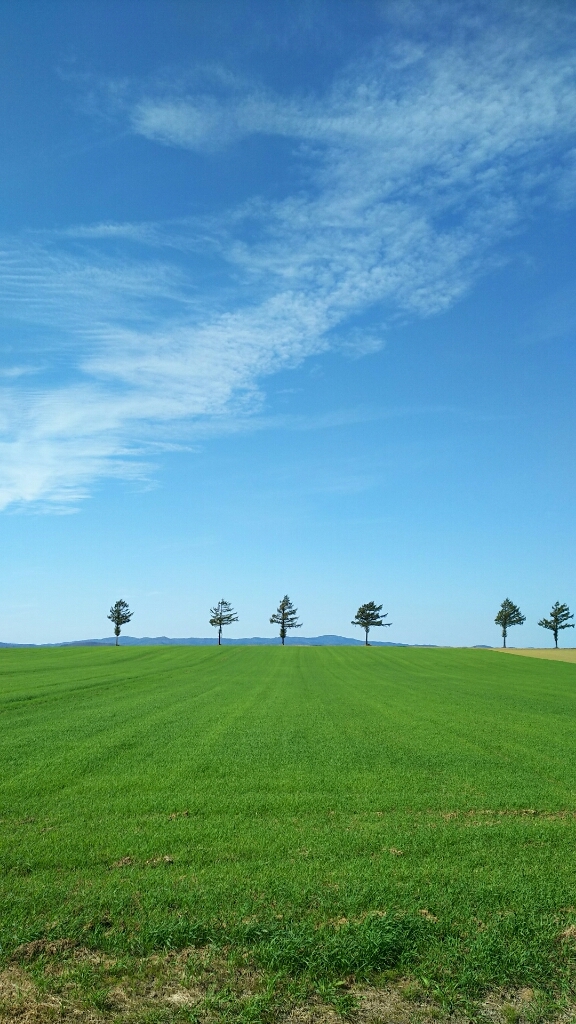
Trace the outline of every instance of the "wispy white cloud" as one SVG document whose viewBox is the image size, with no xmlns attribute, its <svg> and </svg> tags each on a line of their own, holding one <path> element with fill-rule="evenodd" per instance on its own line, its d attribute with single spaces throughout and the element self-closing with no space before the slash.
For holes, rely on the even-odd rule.
<svg viewBox="0 0 576 1024">
<path fill-rule="evenodd" d="M 16 380 L 15 379 L 39 373 L 45 368 L 41 366 L 27 365 L 14 365 L 0 368 L 0 378 Z"/>
<path fill-rule="evenodd" d="M 17 325 L 33 325 L 30 365 L 49 357 L 52 376 L 30 388 L 7 366 L 0 424 L 3 473 L 0 503 L 52 501 L 61 507 L 77 501 L 102 474 L 138 474 L 142 452 L 151 441 L 175 443 L 197 423 L 230 421 L 235 409 L 245 415 L 259 409 L 259 381 L 333 345 L 373 351 L 397 317 L 431 315 L 452 305 L 485 269 L 502 258 L 499 243 L 520 229 L 538 203 L 571 200 L 576 102 L 575 68 L 559 37 L 541 38 L 528 18 L 501 39 L 485 27 L 459 43 L 427 48 L 420 43 L 375 50 L 364 64 L 349 68 L 324 96 L 280 97 L 233 83 L 224 96 L 222 82 L 215 94 L 149 93 L 119 103 L 133 131 L 161 144 L 213 153 L 253 133 L 289 137 L 306 172 L 307 188 L 274 203 L 255 199 L 211 218 L 158 223 L 84 225 L 53 233 L 6 240 L 0 253 L 0 287 L 6 312 Z M 354 319 L 375 309 L 383 329 L 360 331 Z"/>
</svg>

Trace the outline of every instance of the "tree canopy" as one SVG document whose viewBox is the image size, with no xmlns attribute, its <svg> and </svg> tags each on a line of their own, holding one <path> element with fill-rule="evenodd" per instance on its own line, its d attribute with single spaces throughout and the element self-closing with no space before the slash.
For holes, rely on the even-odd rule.
<svg viewBox="0 0 576 1024">
<path fill-rule="evenodd" d="M 356 613 L 355 618 L 351 624 L 359 626 L 365 630 L 365 645 L 369 647 L 368 636 L 370 628 L 385 626 L 390 626 L 393 624 L 382 621 L 387 617 L 388 613 L 381 614 L 382 605 L 377 605 L 372 600 L 360 606 Z"/>
<path fill-rule="evenodd" d="M 551 610 L 549 619 L 543 617 L 538 623 L 538 625 L 552 631 L 554 638 L 556 648 L 558 648 L 558 635 L 559 631 L 567 628 L 574 628 L 574 623 L 569 621 L 575 617 L 570 612 L 567 604 L 560 604 L 557 600 Z"/>
<path fill-rule="evenodd" d="M 521 612 L 519 608 L 508 598 L 503 601 L 500 609 L 495 619 L 495 623 L 501 627 L 503 640 L 503 647 L 506 648 L 506 640 L 508 629 L 513 626 L 523 624 L 525 620 L 525 616 Z"/>
<path fill-rule="evenodd" d="M 116 637 L 116 646 L 118 646 L 121 630 L 121 626 L 128 623 L 131 619 L 133 615 L 126 601 L 122 599 L 118 599 L 112 606 L 107 617 L 114 623 L 114 633 Z"/>
<path fill-rule="evenodd" d="M 302 624 L 297 620 L 298 612 L 286 594 L 281 601 L 276 612 L 270 617 L 270 623 L 280 625 L 280 630 L 279 634 L 284 645 L 287 632 L 288 629 L 301 628 Z"/>
<path fill-rule="evenodd" d="M 239 621 L 236 613 L 228 601 L 221 599 L 214 608 L 209 609 L 211 617 L 209 621 L 210 625 L 218 629 L 218 645 L 221 644 L 222 631 L 223 627 L 235 622 Z"/>
</svg>

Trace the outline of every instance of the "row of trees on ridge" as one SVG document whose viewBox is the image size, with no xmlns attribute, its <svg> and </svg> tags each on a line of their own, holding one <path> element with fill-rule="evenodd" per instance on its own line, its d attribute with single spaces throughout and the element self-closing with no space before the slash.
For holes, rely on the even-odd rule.
<svg viewBox="0 0 576 1024">
<path fill-rule="evenodd" d="M 298 611 L 286 594 L 280 602 L 276 611 L 271 617 L 269 623 L 279 625 L 279 635 L 284 646 L 287 630 L 301 628 L 302 623 L 298 621 Z M 365 644 L 369 646 L 368 635 L 371 628 L 381 626 L 389 626 L 393 623 L 386 623 L 382 620 L 387 617 L 387 613 L 381 614 L 382 605 L 377 605 L 372 601 L 359 607 L 355 617 L 351 624 L 359 626 L 365 630 Z M 211 617 L 209 621 L 210 625 L 218 629 L 218 644 L 221 644 L 222 631 L 223 627 L 238 621 L 238 617 L 229 602 L 222 598 L 214 608 L 210 609 Z"/>
<path fill-rule="evenodd" d="M 278 607 L 270 619 L 270 623 L 279 625 L 279 635 L 284 646 L 288 630 L 301 628 L 302 623 L 298 621 L 298 611 L 286 594 L 280 602 Z M 371 628 L 381 626 L 390 626 L 382 620 L 387 617 L 387 613 L 381 614 L 382 605 L 377 605 L 372 601 L 360 606 L 351 624 L 359 626 L 365 631 L 365 643 L 368 647 L 368 635 Z M 221 644 L 223 628 L 239 620 L 238 616 L 230 603 L 223 598 L 210 611 L 209 625 L 217 629 L 218 644 Z M 128 623 L 133 615 L 126 601 L 119 599 L 111 608 L 108 617 L 114 625 L 114 631 L 117 647 L 122 626 Z"/>
<path fill-rule="evenodd" d="M 567 604 L 562 604 L 557 601 L 552 607 L 549 618 L 544 617 L 538 622 L 539 626 L 552 631 L 555 643 L 555 648 L 558 648 L 558 635 L 560 631 L 569 628 L 574 628 L 574 623 L 569 620 L 574 618 Z M 504 649 L 506 645 L 506 640 L 509 628 L 516 625 L 522 625 L 525 621 L 525 617 L 517 606 L 508 598 L 503 601 L 494 622 L 501 627 Z"/>
<path fill-rule="evenodd" d="M 382 613 L 382 606 L 370 601 L 360 606 L 351 624 L 362 628 L 365 632 L 365 645 L 369 645 L 368 636 L 371 628 L 389 626 L 393 623 L 383 621 L 389 613 Z M 279 625 L 279 635 L 284 646 L 288 630 L 302 628 L 302 623 L 298 621 L 298 611 L 286 594 L 270 619 L 270 623 Z M 567 604 L 562 604 L 557 601 L 553 606 L 549 618 L 543 617 L 537 624 L 553 632 L 556 649 L 558 646 L 558 635 L 561 630 L 574 627 L 574 623 L 569 620 L 575 619 Z M 503 647 L 505 648 L 509 628 L 525 623 L 525 618 L 518 606 L 507 598 L 503 601 L 494 621 L 502 629 Z M 230 603 L 223 598 L 210 611 L 209 625 L 217 629 L 218 644 L 221 644 L 223 628 L 239 620 L 238 616 Z M 126 601 L 119 599 L 111 608 L 108 617 L 114 625 L 114 632 L 118 646 L 122 626 L 128 623 L 133 615 Z"/>
</svg>

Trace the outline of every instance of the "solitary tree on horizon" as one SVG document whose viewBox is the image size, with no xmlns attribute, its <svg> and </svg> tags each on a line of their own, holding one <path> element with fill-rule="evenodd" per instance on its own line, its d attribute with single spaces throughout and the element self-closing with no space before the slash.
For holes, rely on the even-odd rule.
<svg viewBox="0 0 576 1024">
<path fill-rule="evenodd" d="M 512 626 L 524 624 L 525 617 L 520 610 L 512 601 L 507 598 L 503 601 L 500 609 L 495 619 L 495 623 L 501 627 L 503 640 L 503 648 L 506 648 L 506 643 L 507 631 Z"/>
<path fill-rule="evenodd" d="M 360 606 L 354 619 L 351 624 L 359 626 L 365 630 L 365 645 L 369 647 L 368 635 L 371 627 L 391 626 L 393 623 L 385 623 L 383 620 L 388 614 L 381 615 L 382 605 L 377 605 L 371 601 Z"/>
<path fill-rule="evenodd" d="M 120 599 L 111 607 L 110 612 L 107 617 L 114 623 L 114 632 L 116 639 L 116 646 L 119 646 L 119 638 L 121 631 L 121 626 L 128 623 L 131 619 L 133 615 L 126 601 Z"/>
<path fill-rule="evenodd" d="M 209 621 L 210 625 L 218 629 L 218 645 L 221 645 L 222 630 L 224 626 L 230 625 L 231 623 L 239 621 L 237 615 L 229 602 L 223 599 L 221 599 L 214 608 L 210 609 L 211 617 Z"/>
<path fill-rule="evenodd" d="M 276 612 L 270 617 L 270 623 L 280 625 L 280 636 L 282 641 L 282 645 L 285 645 L 285 640 L 288 629 L 301 628 L 302 624 L 297 621 L 298 612 L 286 594 L 281 601 Z"/>
<path fill-rule="evenodd" d="M 554 636 L 555 644 L 555 648 L 558 649 L 558 631 L 568 628 L 574 628 L 574 623 L 567 621 L 575 616 L 569 612 L 569 608 L 567 604 L 561 604 L 557 601 L 552 608 L 550 615 L 550 619 L 542 618 L 538 623 L 538 625 L 552 631 Z"/>
</svg>

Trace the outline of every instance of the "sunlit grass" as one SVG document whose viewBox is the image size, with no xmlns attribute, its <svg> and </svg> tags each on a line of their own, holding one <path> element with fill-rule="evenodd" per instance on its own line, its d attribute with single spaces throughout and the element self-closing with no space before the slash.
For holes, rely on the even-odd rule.
<svg viewBox="0 0 576 1024">
<path fill-rule="evenodd" d="M 408 969 L 443 991 L 480 992 L 484 986 L 527 984 L 550 990 L 569 985 L 574 942 L 561 934 L 576 920 L 576 666 L 480 651 L 348 648 L 121 648 L 9 651 L 1 652 L 1 945 L 5 956 L 20 944 L 43 938 L 71 938 L 121 955 L 210 943 L 232 950 L 249 950 L 263 969 L 317 978 L 365 977 L 394 968 Z"/>
</svg>

